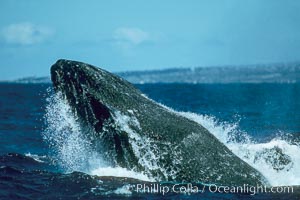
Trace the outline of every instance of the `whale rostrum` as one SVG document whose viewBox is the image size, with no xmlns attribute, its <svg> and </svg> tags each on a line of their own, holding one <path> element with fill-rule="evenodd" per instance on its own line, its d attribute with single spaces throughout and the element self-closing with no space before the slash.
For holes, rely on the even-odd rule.
<svg viewBox="0 0 300 200">
<path fill-rule="evenodd" d="M 83 127 L 84 133 L 96 151 L 100 151 L 104 158 L 114 166 L 123 167 L 138 172 L 142 172 L 156 180 L 167 181 L 177 181 L 211 183 L 226 185 L 261 184 L 268 184 L 266 180 L 259 172 L 243 161 L 234 154 L 212 134 L 201 125 L 155 102 L 144 95 L 130 83 L 123 79 L 102 69 L 80 62 L 60 59 L 51 68 L 51 77 L 55 91 L 60 94 L 69 104 L 79 124 Z"/>
</svg>

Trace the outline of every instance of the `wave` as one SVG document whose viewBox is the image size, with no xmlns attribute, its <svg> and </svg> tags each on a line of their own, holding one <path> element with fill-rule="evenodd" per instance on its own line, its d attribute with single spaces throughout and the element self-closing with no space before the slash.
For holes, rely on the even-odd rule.
<svg viewBox="0 0 300 200">
<path fill-rule="evenodd" d="M 109 162 L 104 159 L 105 150 L 93 149 L 90 138 L 87 139 L 83 129 L 78 122 L 78 117 L 72 111 L 65 98 L 61 98 L 61 93 L 49 96 L 45 119 L 47 126 L 43 134 L 44 140 L 48 143 L 52 150 L 57 162 L 65 172 L 81 171 L 92 175 L 105 176 L 128 177 L 148 181 L 154 180 L 153 178 L 146 175 L 148 173 L 140 173 L 121 168 Z M 230 149 L 236 155 L 263 174 L 273 186 L 290 185 L 300 185 L 300 145 L 290 140 L 277 137 L 265 143 L 258 143 L 246 133 L 240 130 L 238 123 L 231 123 L 221 122 L 213 116 L 202 115 L 186 112 L 178 112 L 164 106 L 167 109 L 179 115 L 181 115 L 200 124 L 210 131 L 210 132 Z M 120 114 L 115 116 L 126 129 L 127 118 Z M 144 162 L 151 164 L 152 157 L 149 153 L 149 157 L 141 158 Z"/>
<path fill-rule="evenodd" d="M 29 157 L 33 159 L 38 162 L 42 163 L 47 162 L 44 160 L 48 158 L 47 157 L 46 155 L 42 155 L 32 154 L 29 152 L 24 154 L 26 155 L 25 156 Z"/>
</svg>

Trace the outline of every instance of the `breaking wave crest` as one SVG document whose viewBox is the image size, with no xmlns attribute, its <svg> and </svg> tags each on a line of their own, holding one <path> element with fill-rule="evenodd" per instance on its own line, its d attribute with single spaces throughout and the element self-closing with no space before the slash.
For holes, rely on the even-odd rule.
<svg viewBox="0 0 300 200">
<path fill-rule="evenodd" d="M 243 160 L 259 171 L 267 178 L 271 185 L 300 185 L 300 144 L 281 137 L 277 137 L 265 143 L 258 143 L 248 135 L 239 129 L 238 123 L 223 123 L 218 121 L 215 117 L 186 112 L 177 112 L 165 106 L 164 107 L 170 111 L 183 116 L 200 124 L 210 131 L 211 133 L 223 143 L 235 154 Z M 60 92 L 51 96 L 48 100 L 46 111 L 45 119 L 47 126 L 43 134 L 44 139 L 52 149 L 55 160 L 65 172 L 80 171 L 93 175 L 106 176 L 118 176 L 129 177 L 144 180 L 152 180 L 152 177 L 148 177 L 144 174 L 135 172 L 134 171 L 110 165 L 103 157 L 100 151 L 96 151 L 91 148 L 91 143 L 86 137 L 78 122 L 77 116 L 72 112 L 71 108 L 63 97 L 62 99 Z M 120 114 L 114 116 L 124 128 L 128 128 L 127 123 L 139 123 L 135 121 L 128 122 L 131 118 L 127 118 Z M 151 164 L 150 167 L 157 167 L 153 162 L 156 158 L 151 153 L 139 159 L 141 162 Z M 143 141 L 137 140 L 138 141 L 147 143 L 147 140 Z M 133 143 L 133 148 L 139 148 L 136 146 Z M 135 137 L 133 132 L 131 137 Z M 137 153 L 139 149 L 134 149 Z"/>
</svg>

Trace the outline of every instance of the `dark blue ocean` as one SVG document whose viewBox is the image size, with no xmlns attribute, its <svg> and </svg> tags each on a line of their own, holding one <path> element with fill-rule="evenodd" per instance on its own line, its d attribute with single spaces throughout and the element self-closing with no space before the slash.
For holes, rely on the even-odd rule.
<svg viewBox="0 0 300 200">
<path fill-rule="evenodd" d="M 51 84 L 27 84 L 1 83 L 0 88 L 0 199 L 163 199 L 300 199 L 300 193 L 263 194 L 228 194 L 207 192 L 194 194 L 145 194 L 125 189 L 129 185 L 139 182 L 139 176 L 127 176 L 124 171 L 123 178 L 114 175 L 115 171 L 108 169 L 95 169 L 91 172 L 82 170 L 73 166 L 74 162 L 72 155 L 65 153 L 63 159 L 56 151 L 47 139 L 49 135 L 54 136 L 50 131 L 48 122 L 53 120 L 53 115 L 49 115 L 53 103 L 51 99 L 53 93 Z M 193 118 L 204 126 L 231 150 L 242 159 L 261 172 L 273 186 L 294 185 L 300 185 L 300 84 L 293 84 L 145 84 L 135 85 L 150 98 L 173 109 Z M 265 149 L 275 149 L 280 151 L 288 161 L 284 163 L 278 163 L 276 159 L 277 153 L 264 155 Z M 60 131 L 58 126 L 56 131 Z"/>
</svg>

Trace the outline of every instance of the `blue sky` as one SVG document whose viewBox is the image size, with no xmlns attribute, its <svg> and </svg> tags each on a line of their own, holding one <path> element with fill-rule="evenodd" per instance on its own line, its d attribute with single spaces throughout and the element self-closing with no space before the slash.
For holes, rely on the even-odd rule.
<svg viewBox="0 0 300 200">
<path fill-rule="evenodd" d="M 300 0 L 199 0 L 195 1 L 153 0 L 149 1 L 97 0 L 93 1 L 57 0 L 46 1 L 32 0 L 21 1 L 15 0 L 0 0 L 0 80 L 17 78 L 27 76 L 48 76 L 50 67 L 59 57 L 87 62 L 103 68 L 113 72 L 131 70 L 158 69 L 172 67 L 187 67 L 221 65 L 232 65 L 281 62 L 292 62 L 300 60 Z"/>
</svg>

